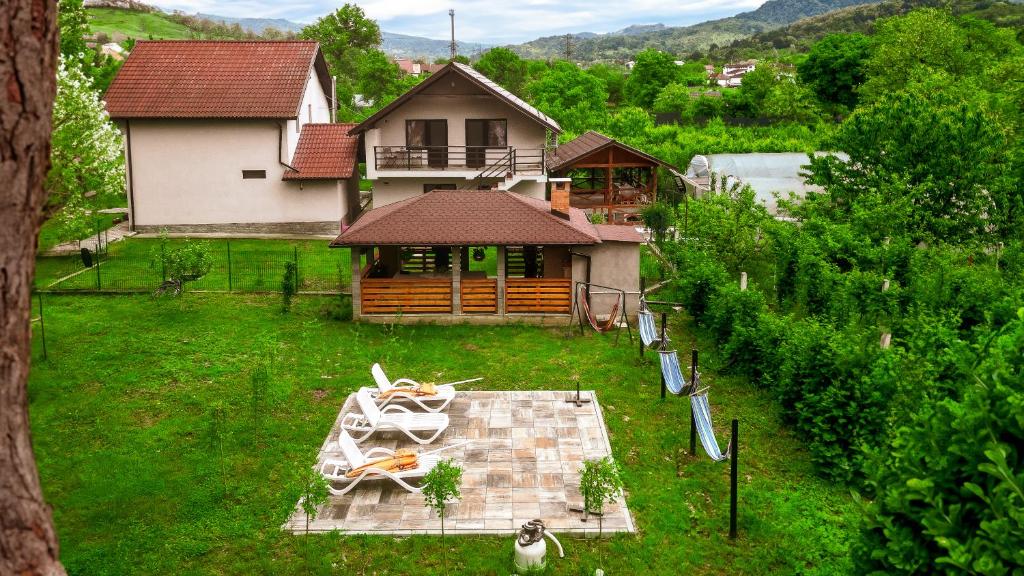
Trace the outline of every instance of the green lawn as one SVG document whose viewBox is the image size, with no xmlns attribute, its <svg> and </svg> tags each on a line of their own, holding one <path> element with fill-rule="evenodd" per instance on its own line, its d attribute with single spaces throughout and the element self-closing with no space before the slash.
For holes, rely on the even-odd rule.
<svg viewBox="0 0 1024 576">
<path fill-rule="evenodd" d="M 652 353 L 640 364 L 636 346 L 595 335 L 565 339 L 564 330 L 528 327 L 410 326 L 393 328 L 325 320 L 322 311 L 337 301 L 333 297 L 302 296 L 291 314 L 281 314 L 279 297 L 247 294 L 187 294 L 180 299 L 156 299 L 143 295 L 45 295 L 48 360 L 43 362 L 37 330 L 30 385 L 31 421 L 44 492 L 53 509 L 64 561 L 70 574 L 441 574 L 440 537 L 395 538 L 334 535 L 293 536 L 279 530 L 298 498 L 296 471 L 313 460 L 346 395 L 367 382 L 370 363 L 380 360 L 392 375 L 441 380 L 485 375 L 480 389 L 571 389 L 573 375 L 598 392 L 639 532 L 598 541 L 562 538 L 567 558 L 554 560 L 551 574 L 591 575 L 600 562 L 609 574 L 840 574 L 848 571 L 847 544 L 855 528 L 857 509 L 846 490 L 815 477 L 800 440 L 781 427 L 775 401 L 738 378 L 716 377 L 714 353 L 703 353 L 704 382 L 712 386 L 711 399 L 721 442 L 726 443 L 729 418 L 740 418 L 740 538 L 728 541 L 728 464 L 674 454 L 688 443 L 688 404 L 679 398 L 658 399 L 659 377 Z M 448 538 L 457 574 L 510 574 L 511 536 Z M 275 358 L 261 441 L 254 443 L 248 370 L 270 348 Z M 211 436 L 211 411 L 223 405 L 226 482 Z M 677 318 L 671 335 L 683 350 L 692 345 L 684 320 Z"/>
<path fill-rule="evenodd" d="M 326 240 L 279 240 L 211 239 L 193 241 L 206 243 L 215 261 L 208 275 L 188 285 L 192 290 L 243 291 L 279 291 L 286 261 L 298 260 L 300 291 L 335 291 L 348 288 L 351 278 L 351 263 L 348 248 L 330 249 Z M 160 240 L 152 238 L 130 238 L 110 244 L 108 254 L 100 258 L 99 280 L 95 269 L 84 269 L 79 255 L 37 258 L 36 286 L 40 289 L 61 290 L 94 290 L 98 287 L 107 290 L 150 292 L 156 289 L 164 279 L 161 268 L 154 256 L 160 247 Z M 180 244 L 184 240 L 172 239 L 171 244 Z M 228 272 L 229 257 L 231 266 L 230 276 Z"/>
<path fill-rule="evenodd" d="M 124 34 L 129 37 L 139 39 L 189 39 L 193 36 L 188 28 L 170 20 L 159 12 L 150 13 L 138 11 L 109 8 L 94 7 L 87 10 L 90 28 L 94 34 L 103 33 L 110 35 L 117 33 Z"/>
</svg>

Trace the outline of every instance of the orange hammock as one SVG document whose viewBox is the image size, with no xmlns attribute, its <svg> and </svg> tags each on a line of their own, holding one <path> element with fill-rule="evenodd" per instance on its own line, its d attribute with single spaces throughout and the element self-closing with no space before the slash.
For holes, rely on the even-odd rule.
<svg viewBox="0 0 1024 576">
<path fill-rule="evenodd" d="M 617 298 L 608 319 L 603 323 L 599 322 L 592 313 L 588 300 L 585 294 L 581 299 L 577 293 L 577 298 L 580 303 L 582 308 L 581 312 L 585 312 L 588 320 L 590 324 L 597 332 L 602 333 L 609 331 L 614 327 L 618 319 L 618 315 L 621 299 Z"/>
</svg>

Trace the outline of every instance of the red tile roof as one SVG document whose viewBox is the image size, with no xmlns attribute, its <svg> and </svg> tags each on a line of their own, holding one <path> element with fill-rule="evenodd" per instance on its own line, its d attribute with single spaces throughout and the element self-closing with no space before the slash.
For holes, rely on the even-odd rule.
<svg viewBox="0 0 1024 576">
<path fill-rule="evenodd" d="M 104 96 L 109 114 L 114 118 L 296 118 L 308 77 L 316 71 L 327 96 L 330 84 L 327 69 L 317 43 L 312 41 L 138 41 Z"/>
<path fill-rule="evenodd" d="M 388 245 L 593 245 L 601 241 L 595 228 L 581 210 L 572 208 L 568 221 L 550 213 L 550 204 L 546 201 L 527 198 L 511 192 L 495 191 L 435 190 L 423 195 L 371 210 L 332 242 L 333 246 Z"/>
<path fill-rule="evenodd" d="M 637 231 L 635 227 L 631 226 L 608 224 L 597 224 L 595 227 L 602 241 L 611 241 L 635 243 L 643 243 L 645 240 L 642 234 Z"/>
<path fill-rule="evenodd" d="M 286 170 L 283 176 L 284 180 L 346 179 L 352 176 L 357 162 L 358 138 L 347 134 L 355 124 L 304 124 L 291 163 L 295 170 Z"/>
</svg>

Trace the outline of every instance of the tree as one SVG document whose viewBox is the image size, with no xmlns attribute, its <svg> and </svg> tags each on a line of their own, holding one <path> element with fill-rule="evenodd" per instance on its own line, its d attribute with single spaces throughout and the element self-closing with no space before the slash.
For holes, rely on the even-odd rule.
<svg viewBox="0 0 1024 576">
<path fill-rule="evenodd" d="M 376 22 L 366 17 L 362 9 L 354 4 L 346 4 L 334 12 L 321 18 L 301 30 L 299 38 L 318 41 L 331 74 L 338 75 L 338 90 L 336 96 L 341 101 L 340 95 L 348 95 L 349 99 L 359 78 L 359 63 L 368 52 L 375 51 L 381 42 L 381 35 L 379 27 Z"/>
<path fill-rule="evenodd" d="M 617 463 L 609 456 L 599 459 L 584 460 L 580 481 L 580 491 L 584 501 L 584 514 L 597 513 L 599 520 L 599 534 L 603 533 L 603 513 L 605 504 L 614 502 L 623 488 L 620 471 Z"/>
<path fill-rule="evenodd" d="M 578 134 L 588 129 L 596 129 L 602 126 L 607 116 L 606 104 L 608 96 L 603 83 L 597 78 L 585 72 L 575 65 L 564 61 L 558 61 L 537 80 L 528 85 L 527 92 L 535 106 L 543 112 L 555 118 L 566 132 Z"/>
<path fill-rule="evenodd" d="M 814 44 L 805 59 L 797 65 L 800 80 L 810 87 L 822 102 L 844 106 L 851 109 L 856 105 L 858 98 L 856 91 L 865 80 L 865 64 L 871 53 L 871 41 L 867 36 L 857 33 L 850 34 L 830 34 Z"/>
<path fill-rule="evenodd" d="M 689 110 L 692 104 L 692 99 L 690 94 L 695 90 L 680 82 L 674 82 L 665 86 L 658 94 L 653 103 L 653 111 L 659 113 L 676 113 L 683 114 Z"/>
<path fill-rule="evenodd" d="M 894 205 L 909 201 L 913 207 L 905 232 L 917 240 L 952 242 L 980 237 L 993 225 L 997 234 L 1009 233 L 1013 223 L 1006 221 L 1007 206 L 1014 184 L 1007 174 L 1005 135 L 1003 129 L 976 98 L 937 88 L 945 84 L 944 78 L 937 78 L 935 82 L 918 90 L 889 95 L 869 106 L 860 108 L 843 123 L 829 143 L 831 149 L 842 150 L 850 155 L 848 163 L 831 156 L 810 159 L 810 182 L 824 186 L 833 206 L 842 214 L 852 215 L 862 199 L 879 192 L 883 194 L 882 203 Z"/>
<path fill-rule="evenodd" d="M 59 561 L 59 548 L 50 510 L 43 498 L 33 450 L 29 424 L 27 387 L 31 347 L 30 311 L 37 239 L 46 197 L 44 183 L 49 169 L 50 137 L 55 90 L 58 41 L 55 4 L 30 0 L 4 0 L 0 5 L 0 78 L 5 94 L 0 100 L 0 211 L 0 511 L 0 574 L 49 575 L 66 573 Z"/>
<path fill-rule="evenodd" d="M 673 224 L 674 214 L 671 207 L 663 203 L 652 203 L 642 209 L 641 216 L 645 225 L 651 232 L 657 244 L 662 244 L 669 227 Z"/>
<path fill-rule="evenodd" d="M 300 478 L 302 495 L 300 503 L 305 516 L 305 532 L 309 534 L 309 523 L 317 517 L 320 507 L 327 502 L 329 493 L 327 480 L 315 467 L 301 466 Z"/>
<path fill-rule="evenodd" d="M 623 98 L 623 92 L 626 79 L 626 75 L 621 67 L 598 63 L 587 68 L 587 72 L 598 78 L 603 82 L 608 93 L 608 102 L 614 104 L 618 104 L 622 102 Z"/>
<path fill-rule="evenodd" d="M 630 145 L 641 146 L 646 142 L 649 133 L 654 127 L 654 123 L 649 113 L 644 109 L 632 106 L 628 106 L 620 109 L 612 115 L 607 125 L 608 130 L 612 136 Z"/>
<path fill-rule="evenodd" d="M 445 566 L 445 571 L 447 574 L 447 548 L 445 542 L 444 517 L 449 501 L 457 499 L 461 497 L 459 488 L 462 480 L 462 469 L 452 463 L 452 460 L 441 460 L 423 478 L 422 493 L 425 499 L 425 505 L 438 512 L 441 522 L 443 555 Z"/>
<path fill-rule="evenodd" d="M 47 196 L 45 217 L 59 221 L 62 240 L 76 240 L 83 237 L 82 231 L 89 232 L 88 215 L 90 211 L 102 206 L 104 199 L 125 195 L 124 161 L 120 133 L 110 121 L 97 91 L 93 89 L 82 69 L 82 62 L 61 55 L 57 76 L 57 90 L 53 113 L 51 165 L 46 184 Z"/>
<path fill-rule="evenodd" d="M 402 84 L 402 75 L 397 65 L 389 60 L 385 54 L 378 50 L 369 50 L 359 56 L 358 63 L 358 79 L 355 86 L 356 92 L 363 95 L 363 97 L 374 102 L 375 107 L 382 107 L 400 94 L 399 88 Z"/>
<path fill-rule="evenodd" d="M 212 267 L 213 261 L 208 244 L 204 242 L 195 242 L 187 238 L 179 245 L 171 245 L 169 239 L 166 234 L 162 234 L 160 245 L 154 250 L 154 262 L 160 267 L 165 280 L 158 291 L 159 294 L 169 290 L 179 296 L 187 282 L 196 280 L 206 275 Z"/>
<path fill-rule="evenodd" d="M 865 64 L 867 78 L 860 93 L 870 101 L 881 99 L 887 94 L 939 72 L 947 74 L 953 84 L 962 78 L 981 75 L 989 66 L 1010 54 L 1020 54 L 1020 47 L 1011 30 L 997 28 L 988 22 L 969 17 L 955 17 L 947 10 L 931 9 L 919 9 L 902 16 L 887 19 L 878 24 L 873 53 Z"/>
<path fill-rule="evenodd" d="M 90 32 L 88 16 L 83 5 L 83 0 L 57 0 L 58 24 L 60 32 L 60 54 L 66 58 L 72 58 L 79 59 L 85 57 L 86 53 L 91 51 L 86 45 L 85 38 Z"/>
<path fill-rule="evenodd" d="M 522 95 L 527 77 L 527 69 L 526 62 L 510 49 L 502 47 L 488 49 L 476 64 L 474 68 L 509 91 L 517 95 Z"/>
<path fill-rule="evenodd" d="M 626 101 L 634 105 L 649 109 L 651 108 L 657 95 L 664 87 L 680 78 L 679 68 L 673 56 L 655 49 L 646 49 L 637 54 L 634 67 L 625 83 L 624 92 Z"/>
</svg>

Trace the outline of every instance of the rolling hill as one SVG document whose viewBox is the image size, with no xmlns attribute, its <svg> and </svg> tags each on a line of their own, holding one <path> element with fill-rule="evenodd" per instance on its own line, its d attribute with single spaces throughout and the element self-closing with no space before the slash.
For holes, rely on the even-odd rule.
<svg viewBox="0 0 1024 576">
<path fill-rule="evenodd" d="M 736 40 L 781 27 L 807 17 L 821 14 L 854 5 L 870 4 L 872 0 L 770 0 L 755 10 L 739 14 L 735 16 L 683 27 L 662 27 L 631 34 L 620 32 L 587 37 L 576 37 L 573 42 L 573 59 L 583 61 L 610 60 L 626 60 L 642 49 L 654 48 L 682 56 L 705 51 L 710 47 L 727 45 Z M 536 58 L 547 58 L 558 57 L 564 54 L 565 41 L 564 36 L 551 36 L 510 47 L 525 57 Z"/>
</svg>

